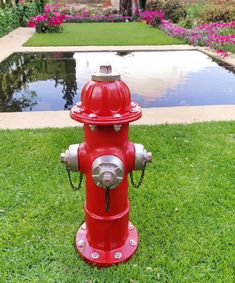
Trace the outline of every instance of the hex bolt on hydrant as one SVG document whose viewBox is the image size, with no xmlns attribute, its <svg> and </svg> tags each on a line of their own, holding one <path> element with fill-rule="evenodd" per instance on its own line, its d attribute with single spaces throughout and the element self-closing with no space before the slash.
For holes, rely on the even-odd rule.
<svg viewBox="0 0 235 283">
<path fill-rule="evenodd" d="M 78 252 L 85 261 L 100 266 L 108 266 L 129 260 L 136 250 L 138 245 L 138 235 L 137 230 L 133 224 L 129 221 L 129 216 L 128 181 L 127 177 L 129 173 L 133 187 L 139 187 L 143 180 L 146 164 L 152 160 L 152 154 L 146 151 L 142 144 L 135 144 L 128 141 L 128 135 L 129 123 L 142 117 L 142 112 L 139 105 L 131 101 L 131 97 L 129 89 L 125 83 L 121 80 L 120 75 L 113 73 L 111 66 L 100 66 L 100 72 L 92 75 L 92 80 L 83 87 L 81 95 L 81 101 L 76 104 L 70 111 L 71 118 L 84 124 L 84 142 L 81 144 L 76 144 L 70 145 L 66 152 L 61 154 L 61 162 L 65 163 L 68 173 L 71 186 L 76 189 L 71 178 L 70 171 L 80 172 L 79 183 L 77 189 L 79 189 L 81 185 L 83 174 L 86 176 L 86 198 L 84 206 L 85 214 L 85 223 L 83 223 L 77 232 L 75 245 Z M 143 170 L 138 184 L 134 183 L 133 174 L 133 170 Z"/>
</svg>

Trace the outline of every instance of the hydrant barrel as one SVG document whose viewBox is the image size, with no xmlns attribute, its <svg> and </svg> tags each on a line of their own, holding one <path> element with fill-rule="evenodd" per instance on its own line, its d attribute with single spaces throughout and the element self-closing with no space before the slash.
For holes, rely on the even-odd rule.
<svg viewBox="0 0 235 283">
<path fill-rule="evenodd" d="M 133 255 L 137 248 L 138 244 L 138 235 L 136 227 L 129 220 L 129 214 L 130 206 L 128 196 L 128 174 L 135 170 L 145 170 L 146 163 L 151 161 L 151 154 L 146 151 L 143 145 L 131 143 L 128 139 L 129 123 L 140 118 L 142 114 L 140 106 L 132 101 L 129 89 L 125 83 L 120 79 L 120 75 L 112 72 L 111 66 L 101 66 L 100 72 L 93 75 L 91 81 L 85 84 L 82 90 L 81 97 L 81 102 L 77 103 L 70 111 L 71 118 L 84 124 L 84 142 L 80 144 L 70 146 L 68 150 L 61 155 L 61 161 L 66 163 L 70 170 L 75 170 L 79 171 L 86 176 L 86 198 L 84 206 L 85 216 L 85 222 L 79 229 L 76 236 L 76 249 L 83 259 L 90 263 L 100 266 L 107 266 L 126 261 Z"/>
</svg>

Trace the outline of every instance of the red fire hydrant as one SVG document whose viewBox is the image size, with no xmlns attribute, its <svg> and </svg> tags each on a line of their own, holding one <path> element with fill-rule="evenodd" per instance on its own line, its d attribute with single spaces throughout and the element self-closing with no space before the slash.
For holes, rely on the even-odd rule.
<svg viewBox="0 0 235 283">
<path fill-rule="evenodd" d="M 70 183 L 74 187 L 71 181 L 70 171 L 80 171 L 80 187 L 83 174 L 86 176 L 86 198 L 84 206 L 85 214 L 85 223 L 83 223 L 77 232 L 75 245 L 78 252 L 85 261 L 100 266 L 108 266 L 126 261 L 133 255 L 137 248 L 138 244 L 138 236 L 137 229 L 129 220 L 128 182 L 127 177 L 129 173 L 134 186 L 138 187 L 143 179 L 146 163 L 151 161 L 152 157 L 152 153 L 145 151 L 143 144 L 135 144 L 128 141 L 128 133 L 129 123 L 140 118 L 142 114 L 140 106 L 131 101 L 131 97 L 130 92 L 126 84 L 120 79 L 120 75 L 112 73 L 111 66 L 100 66 L 100 72 L 93 75 L 91 81 L 84 85 L 81 95 L 81 102 L 79 102 L 71 109 L 70 114 L 71 118 L 77 121 L 84 123 L 84 143 L 71 145 L 66 152 L 61 154 L 61 161 L 65 163 L 70 179 Z M 135 170 L 142 170 L 142 174 L 138 184 L 134 184 L 132 172 Z"/>
</svg>

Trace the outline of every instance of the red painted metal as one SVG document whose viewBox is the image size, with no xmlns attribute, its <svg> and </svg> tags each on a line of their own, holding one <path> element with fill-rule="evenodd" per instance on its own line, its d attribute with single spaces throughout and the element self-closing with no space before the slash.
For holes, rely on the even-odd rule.
<svg viewBox="0 0 235 283">
<path fill-rule="evenodd" d="M 131 103 L 131 97 L 129 89 L 125 83 L 121 80 L 108 82 L 100 82 L 92 80 L 84 85 L 81 95 L 81 102 L 77 103 L 71 110 L 70 114 L 71 118 L 75 120 L 85 124 L 100 125 L 110 125 L 128 123 L 136 120 L 141 118 L 142 114 L 141 109 L 138 104 Z"/>
<path fill-rule="evenodd" d="M 132 103 L 129 89 L 123 81 L 118 80 L 109 82 L 91 81 L 84 86 L 81 97 L 81 102 L 74 106 L 71 110 L 70 114 L 72 118 L 80 122 L 84 123 L 84 142 L 79 146 L 78 157 L 79 171 L 84 173 L 86 177 L 86 199 L 84 207 L 85 213 L 85 224 L 82 225 L 77 232 L 75 245 L 78 252 L 85 261 L 100 266 L 108 266 L 126 261 L 133 255 L 137 248 L 138 244 L 138 234 L 136 228 L 129 221 L 128 179 L 127 178 L 128 174 L 134 170 L 135 154 L 134 144 L 128 141 L 128 136 L 129 122 L 133 121 L 140 118 L 142 114 L 139 105 Z M 95 159 L 104 155 L 113 155 L 119 158 L 125 166 L 123 180 L 118 186 L 110 191 L 110 210 L 107 212 L 105 208 L 105 190 L 97 186 L 92 178 L 92 164 Z M 121 125 L 120 130 L 116 131 L 113 125 Z M 95 131 L 90 125 L 96 125 Z"/>
</svg>

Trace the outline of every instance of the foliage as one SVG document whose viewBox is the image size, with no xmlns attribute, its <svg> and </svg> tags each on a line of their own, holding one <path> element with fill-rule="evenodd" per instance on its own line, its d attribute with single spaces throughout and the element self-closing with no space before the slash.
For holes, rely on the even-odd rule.
<svg viewBox="0 0 235 283">
<path fill-rule="evenodd" d="M 20 22 L 18 17 L 16 13 L 16 9 L 14 8 L 3 8 L 5 9 L 0 9 L 0 37 L 8 33 L 19 26 L 20 24 Z"/>
<path fill-rule="evenodd" d="M 179 19 L 178 25 L 181 27 L 188 29 L 192 28 L 195 24 L 195 21 L 191 18 L 187 16 L 187 17 Z"/>
<path fill-rule="evenodd" d="M 162 0 L 149 0 L 146 2 L 145 9 L 146 10 L 150 10 L 154 11 L 157 10 L 162 10 L 163 8 L 163 4 L 164 4 Z"/>
<path fill-rule="evenodd" d="M 30 18 L 33 16 L 37 15 L 39 11 L 36 4 L 37 2 L 34 3 L 26 2 L 23 4 L 21 4 L 17 6 L 16 10 L 16 14 L 19 19 L 20 25 L 21 26 L 27 26 L 27 24 Z"/>
<path fill-rule="evenodd" d="M 64 166 L 58 160 L 59 153 L 70 144 L 83 142 L 83 132 L 80 127 L 57 129 L 44 129 L 8 131 L 0 131 L 1 176 L 0 181 L 0 247 L 1 251 L 0 264 L 0 282 L 82 282 L 144 283 L 161 282 L 234 282 L 234 229 L 235 201 L 234 158 L 235 122 L 218 122 L 187 125 L 137 126 L 130 128 L 130 139 L 135 142 L 144 144 L 148 150 L 153 151 L 153 161 L 147 168 L 144 183 L 139 191 L 129 187 L 129 195 L 131 208 L 130 219 L 138 229 L 140 241 L 138 250 L 131 260 L 122 265 L 98 269 L 85 263 L 77 254 L 74 248 L 74 236 L 79 226 L 84 220 L 85 183 L 79 192 L 71 191 Z"/>
<path fill-rule="evenodd" d="M 14 29 L 20 26 L 25 26 L 28 21 L 30 17 L 36 15 L 37 13 L 36 5 L 33 3 L 23 3 L 18 5 L 14 8 L 8 8 L 0 9 L 0 37 L 8 33 Z"/>
<path fill-rule="evenodd" d="M 47 4 L 44 8 L 44 13 L 43 15 L 39 15 L 35 17 L 31 17 L 29 23 L 28 21 L 28 26 L 31 27 L 35 27 L 37 33 L 47 33 L 45 32 L 54 33 L 61 32 L 62 30 L 62 24 L 64 21 L 65 16 L 60 14 L 59 12 L 52 12 L 50 6 L 48 5 Z"/>
<path fill-rule="evenodd" d="M 186 10 L 185 6 L 182 2 L 181 0 L 167 0 L 164 4 L 162 8 L 165 14 L 166 19 L 171 19 L 174 23 L 178 22 L 179 19 L 186 16 Z"/>
<path fill-rule="evenodd" d="M 70 45 L 87 46 L 99 46 L 106 45 L 104 46 L 135 45 L 157 45 L 181 44 L 184 42 L 170 37 L 163 32 L 159 30 L 138 22 L 129 22 L 127 23 L 84 23 L 80 24 L 72 23 L 67 23 L 63 24 L 64 30 L 62 34 L 43 34 L 35 34 L 23 45 L 28 46 L 66 46 Z"/>
<path fill-rule="evenodd" d="M 180 26 L 188 29 L 198 25 L 203 24 L 201 17 L 201 15 L 204 5 L 203 7 L 202 3 L 197 3 L 190 5 L 186 6 L 186 16 L 179 19 L 178 24 Z"/>
<path fill-rule="evenodd" d="M 43 13 L 44 6 L 45 6 L 47 1 L 45 0 L 36 0 L 35 3 L 38 13 L 39 14 Z"/>
<path fill-rule="evenodd" d="M 204 6 L 202 11 L 201 16 L 202 21 L 206 23 L 213 22 L 220 22 L 218 21 L 228 22 L 235 19 L 235 7 L 231 5 L 220 5 L 208 4 Z"/>
<path fill-rule="evenodd" d="M 205 23 L 222 21 L 224 22 L 228 22 L 235 19 L 235 0 L 209 0 L 211 1 L 198 0 L 192 1 L 194 0 L 152 0 L 147 4 L 146 8 L 150 10 L 158 10 L 162 9 L 165 13 L 166 19 L 170 20 L 175 23 L 180 21 L 180 25 L 188 28 L 193 26 L 197 23 L 201 24 Z"/>
<path fill-rule="evenodd" d="M 102 9 L 102 15 L 106 16 L 113 15 L 117 15 L 118 14 L 118 10 L 116 8 L 112 7 L 106 7 Z"/>
<path fill-rule="evenodd" d="M 204 8 L 204 5 L 197 3 L 196 4 L 190 5 L 186 7 L 186 12 L 187 16 L 191 19 L 196 19 L 201 17 L 202 12 Z"/>
</svg>

